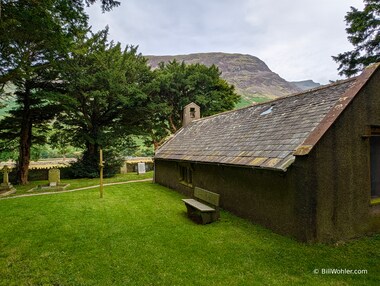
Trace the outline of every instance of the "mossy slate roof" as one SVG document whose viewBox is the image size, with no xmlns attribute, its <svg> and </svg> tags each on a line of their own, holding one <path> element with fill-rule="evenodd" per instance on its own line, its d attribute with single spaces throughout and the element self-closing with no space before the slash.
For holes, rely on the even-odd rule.
<svg viewBox="0 0 380 286">
<path fill-rule="evenodd" d="M 155 159 L 198 162 L 241 166 L 280 170 L 285 171 L 289 165 L 293 163 L 296 155 L 306 155 L 313 144 L 313 137 L 317 137 L 321 130 L 328 128 L 363 85 L 363 77 L 354 78 L 274 100 L 266 103 L 253 105 L 248 107 L 203 118 L 194 121 L 184 128 L 180 129 L 176 134 L 157 150 Z M 368 80 L 368 74 L 364 81 Z M 318 141 L 314 140 L 314 144 Z"/>
</svg>

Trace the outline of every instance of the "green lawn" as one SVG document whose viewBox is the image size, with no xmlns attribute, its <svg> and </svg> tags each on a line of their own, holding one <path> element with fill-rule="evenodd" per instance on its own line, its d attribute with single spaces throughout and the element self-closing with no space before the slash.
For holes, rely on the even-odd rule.
<svg viewBox="0 0 380 286">
<path fill-rule="evenodd" d="M 119 174 L 111 178 L 104 178 L 104 184 L 111 183 L 122 182 L 134 180 L 140 180 L 149 178 L 153 178 L 153 171 L 150 171 L 139 175 L 136 173 Z M 65 190 L 70 190 L 80 188 L 97 185 L 100 183 L 99 178 L 92 179 L 62 179 L 61 182 L 63 184 L 69 184 Z M 47 185 L 49 181 L 45 180 L 43 181 L 32 181 L 28 183 L 30 184 L 24 185 L 15 185 L 17 192 L 10 196 L 16 196 L 24 194 L 46 192 L 45 190 L 29 192 L 30 190 L 39 185 Z"/>
<path fill-rule="evenodd" d="M 336 246 L 302 244 L 250 223 L 222 210 L 220 221 L 209 225 L 196 225 L 186 217 L 181 195 L 164 187 L 147 182 L 105 187 L 104 199 L 99 199 L 97 189 L 51 195 L 0 200 L 0 285 L 277 285 L 379 285 L 380 235 L 361 239 Z M 369 274 L 359 275 L 315 275 L 312 270 L 321 268 L 366 269 Z"/>
</svg>

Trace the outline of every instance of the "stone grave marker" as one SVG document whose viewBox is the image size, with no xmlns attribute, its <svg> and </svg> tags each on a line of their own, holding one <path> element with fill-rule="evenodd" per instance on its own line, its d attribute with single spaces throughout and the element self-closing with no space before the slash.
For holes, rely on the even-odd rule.
<svg viewBox="0 0 380 286">
<path fill-rule="evenodd" d="M 58 186 L 58 185 L 60 182 L 60 170 L 56 168 L 54 168 L 49 170 L 48 175 L 49 186 L 53 187 Z"/>
<path fill-rule="evenodd" d="M 146 168 L 145 163 L 141 162 L 139 164 L 138 162 L 137 168 L 138 166 L 137 171 L 138 174 L 142 174 L 146 173 Z"/>
<path fill-rule="evenodd" d="M 3 174 L 3 181 L 2 185 L 4 185 L 4 186 L 9 184 L 9 172 L 12 170 L 6 165 L 5 165 L 2 170 Z"/>
<path fill-rule="evenodd" d="M 10 193 L 15 192 L 15 190 L 12 185 L 9 181 L 9 173 L 11 172 L 11 168 L 9 168 L 6 164 L 1 171 L 3 172 L 3 181 L 0 185 L 0 191 L 1 193 L 8 192 L 6 193 L 12 192 Z"/>
</svg>

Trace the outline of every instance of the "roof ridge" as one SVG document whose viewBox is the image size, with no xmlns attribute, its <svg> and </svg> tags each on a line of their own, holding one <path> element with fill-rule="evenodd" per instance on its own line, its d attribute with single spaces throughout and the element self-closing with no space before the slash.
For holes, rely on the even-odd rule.
<svg viewBox="0 0 380 286">
<path fill-rule="evenodd" d="M 266 104 L 271 104 L 274 102 L 297 96 L 301 96 L 301 95 L 325 89 L 352 81 L 357 80 L 358 76 L 354 77 L 353 77 L 341 80 L 325 85 L 295 93 L 294 93 L 281 97 L 271 100 L 263 102 L 251 104 L 251 105 L 236 109 L 226 111 L 212 115 L 200 118 L 192 121 L 192 122 L 196 122 L 207 119 L 226 114 L 234 112 L 236 112 L 257 106 L 268 105 Z"/>
<path fill-rule="evenodd" d="M 339 100 L 325 116 L 294 153 L 294 155 L 307 155 L 318 141 L 323 137 L 325 133 L 352 101 L 367 83 L 373 75 L 380 67 L 380 63 L 375 63 L 375 64 L 368 66 L 360 75 L 355 78 L 356 82 L 341 95 Z"/>
<path fill-rule="evenodd" d="M 313 88 L 309 89 L 299 92 L 287 95 L 288 96 L 281 97 L 284 98 L 301 95 L 307 93 L 321 90 L 335 86 L 346 83 L 352 81 L 356 80 L 358 77 L 359 76 L 354 76 L 356 77 L 353 77 L 336 81 L 329 84 L 323 85 Z"/>
<path fill-rule="evenodd" d="M 268 102 L 200 119 L 205 121 L 195 122 L 181 129 L 156 152 L 155 159 L 191 162 L 217 164 L 284 171 L 300 156 L 304 156 L 310 153 L 316 145 L 347 108 L 354 101 L 355 97 L 361 95 L 368 84 L 374 84 L 380 74 L 380 63 L 364 70 L 362 74 L 357 77 L 339 81 L 320 87 Z"/>
</svg>

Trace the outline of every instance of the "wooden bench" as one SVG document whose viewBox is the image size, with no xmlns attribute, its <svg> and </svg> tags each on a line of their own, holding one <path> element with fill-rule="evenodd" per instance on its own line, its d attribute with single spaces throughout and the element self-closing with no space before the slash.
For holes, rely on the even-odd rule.
<svg viewBox="0 0 380 286">
<path fill-rule="evenodd" d="M 182 199 L 186 206 L 188 217 L 195 221 L 195 222 L 205 224 L 210 223 L 219 219 L 219 194 L 208 191 L 198 187 L 194 187 L 194 199 Z"/>
</svg>

